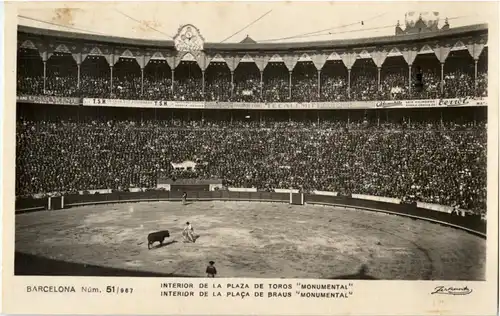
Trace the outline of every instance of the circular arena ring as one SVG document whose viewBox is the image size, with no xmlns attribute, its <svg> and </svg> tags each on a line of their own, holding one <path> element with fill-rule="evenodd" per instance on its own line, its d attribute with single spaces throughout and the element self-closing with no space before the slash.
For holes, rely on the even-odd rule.
<svg viewBox="0 0 500 316">
<path fill-rule="evenodd" d="M 204 277 L 207 263 L 213 259 L 218 270 L 218 277 L 293 278 L 342 279 L 458 280 L 485 280 L 486 239 L 466 231 L 422 220 L 407 217 L 351 208 L 321 205 L 291 205 L 283 203 L 231 201 L 195 201 L 187 204 L 164 201 L 80 206 L 65 210 L 21 214 L 16 216 L 16 274 L 154 276 Z M 147 234 L 160 230 L 170 230 L 170 236 L 161 247 L 157 242 L 152 250 L 147 249 Z M 196 243 L 184 243 L 181 234 L 186 221 L 191 222 L 198 238 Z"/>
</svg>

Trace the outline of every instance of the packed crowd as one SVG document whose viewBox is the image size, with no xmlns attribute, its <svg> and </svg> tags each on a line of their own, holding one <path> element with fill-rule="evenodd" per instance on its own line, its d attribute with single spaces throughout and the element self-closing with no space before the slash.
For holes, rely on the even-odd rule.
<svg viewBox="0 0 500 316">
<path fill-rule="evenodd" d="M 16 169 L 16 195 L 52 192 L 70 192 L 95 189 L 125 189 L 131 187 L 155 188 L 158 176 L 224 179 L 224 185 L 235 187 L 253 187 L 263 190 L 271 190 L 277 188 L 302 187 L 306 190 L 320 190 L 414 199 L 420 201 L 460 207 L 479 212 L 485 211 L 486 195 L 486 126 L 434 126 L 427 124 L 413 124 L 405 128 L 393 123 L 373 125 L 356 122 L 272 122 L 264 123 L 254 122 L 152 121 L 134 122 L 125 120 L 115 121 L 99 121 L 69 121 L 19 120 L 17 124 Z M 188 160 L 197 162 L 196 170 L 180 174 L 170 164 Z"/>
<path fill-rule="evenodd" d="M 76 71 L 48 71 L 44 86 L 43 71 L 34 72 L 32 67 L 22 62 L 18 66 L 18 94 L 115 98 L 129 99 L 209 101 L 286 102 L 290 101 L 297 102 L 362 100 L 366 101 L 375 100 L 435 98 L 443 97 L 482 96 L 487 95 L 487 67 L 482 63 L 475 81 L 473 64 L 469 61 L 451 60 L 445 72 L 442 83 L 440 65 L 434 60 L 430 62 L 422 62 L 423 84 L 421 88 L 414 73 L 409 85 L 408 67 L 403 64 L 393 65 L 389 57 L 382 69 L 379 83 L 377 68 L 370 59 L 357 61 L 351 72 L 349 81 L 346 69 L 341 62 L 328 62 L 319 77 L 319 83 L 316 67 L 310 62 L 299 62 L 292 74 L 291 84 L 288 71 L 282 64 L 268 66 L 261 77 L 257 68 L 252 71 L 237 69 L 232 83 L 229 69 L 225 66 L 209 66 L 206 72 L 211 74 L 203 77 L 195 62 L 183 62 L 180 69 L 176 69 L 172 84 L 171 72 L 167 64 L 160 64 L 164 69 L 158 72 L 159 65 L 146 66 L 142 75 L 132 61 L 124 62 L 116 66 L 112 81 L 109 69 L 101 65 L 98 72 L 93 69 L 90 61 L 86 68 L 92 70 L 87 72 L 82 70 L 79 87 Z M 238 75 L 239 71 L 245 71 L 244 75 Z"/>
</svg>

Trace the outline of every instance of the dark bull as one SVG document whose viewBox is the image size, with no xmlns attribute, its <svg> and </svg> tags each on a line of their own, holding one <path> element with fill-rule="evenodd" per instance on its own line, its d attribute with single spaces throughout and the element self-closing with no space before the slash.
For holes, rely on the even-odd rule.
<svg viewBox="0 0 500 316">
<path fill-rule="evenodd" d="M 165 231 L 161 231 L 150 233 L 148 236 L 148 249 L 151 249 L 151 247 L 155 242 L 159 242 L 161 247 L 166 237 L 167 238 L 170 237 L 169 231 L 167 230 L 163 230 Z"/>
</svg>

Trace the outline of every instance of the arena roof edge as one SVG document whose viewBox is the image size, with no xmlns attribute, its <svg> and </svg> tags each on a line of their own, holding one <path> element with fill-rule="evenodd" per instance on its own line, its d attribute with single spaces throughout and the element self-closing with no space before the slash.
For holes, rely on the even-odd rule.
<svg viewBox="0 0 500 316">
<path fill-rule="evenodd" d="M 205 43 L 204 48 L 205 51 L 216 51 L 221 52 L 228 51 L 240 51 L 244 52 L 257 51 L 309 50 L 319 49 L 375 46 L 403 44 L 409 42 L 417 42 L 429 40 L 437 40 L 455 36 L 464 36 L 478 34 L 487 34 L 488 30 L 488 24 L 477 24 L 472 25 L 425 33 L 399 35 L 352 39 L 325 41 L 282 43 Z M 33 36 L 39 36 L 47 38 L 54 38 L 67 40 L 86 41 L 110 44 L 123 45 L 131 45 L 141 47 L 158 47 L 175 50 L 174 43 L 172 40 L 149 40 L 128 38 L 80 33 L 61 31 L 18 25 L 18 33 L 22 33 Z"/>
</svg>

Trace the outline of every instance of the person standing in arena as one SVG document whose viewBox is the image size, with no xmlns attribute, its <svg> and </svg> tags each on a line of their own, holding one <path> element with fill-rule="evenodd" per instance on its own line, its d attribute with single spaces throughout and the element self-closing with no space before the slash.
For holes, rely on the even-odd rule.
<svg viewBox="0 0 500 316">
<path fill-rule="evenodd" d="M 209 264 L 206 269 L 207 277 L 214 278 L 216 276 L 217 272 L 215 265 L 214 267 L 215 262 L 214 261 L 210 261 Z"/>
<path fill-rule="evenodd" d="M 183 192 L 182 199 L 182 203 L 185 205 L 187 202 L 187 193 L 185 192 Z"/>
<path fill-rule="evenodd" d="M 186 222 L 186 225 L 182 233 L 185 240 L 185 241 L 192 242 L 194 243 L 195 241 L 194 234 L 194 230 L 190 222 Z"/>
</svg>

